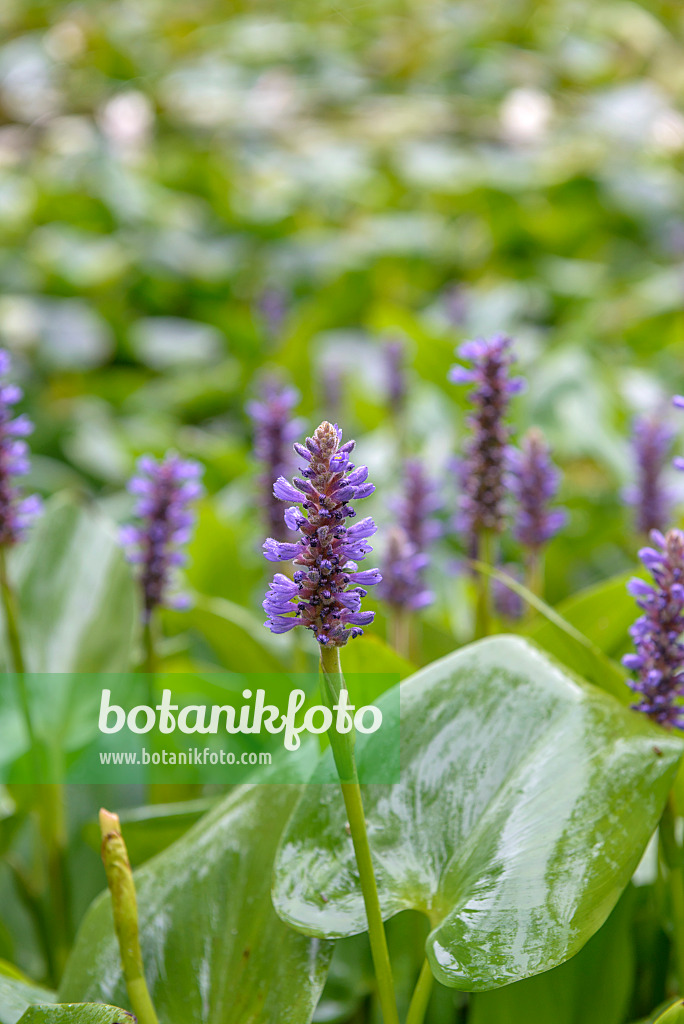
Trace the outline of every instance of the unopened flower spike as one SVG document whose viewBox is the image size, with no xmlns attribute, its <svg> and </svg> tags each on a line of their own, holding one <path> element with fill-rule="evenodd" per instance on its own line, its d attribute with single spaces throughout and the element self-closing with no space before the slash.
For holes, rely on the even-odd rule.
<svg viewBox="0 0 684 1024">
<path fill-rule="evenodd" d="M 0 547 L 9 547 L 22 539 L 26 530 L 43 508 L 39 495 L 24 496 L 17 480 L 28 473 L 30 468 L 28 444 L 25 439 L 33 432 L 33 423 L 24 415 L 15 416 L 13 407 L 23 398 L 22 389 L 5 381 L 11 367 L 11 360 L 8 352 L 0 349 Z"/>
<path fill-rule="evenodd" d="M 551 460 L 549 447 L 541 431 L 533 427 L 524 438 L 520 450 L 512 448 L 508 451 L 507 463 L 509 471 L 506 480 L 517 505 L 516 511 L 515 534 L 517 540 L 534 554 L 538 553 L 566 523 L 567 515 L 564 509 L 550 507 L 559 489 L 560 474 Z"/>
<path fill-rule="evenodd" d="M 186 564 L 187 556 L 183 549 L 191 538 L 196 516 L 190 506 L 204 492 L 200 480 L 204 468 L 193 460 L 184 459 L 174 453 L 168 453 L 161 462 L 150 456 L 143 456 L 138 462 L 136 475 L 129 481 L 128 489 L 137 499 L 134 511 L 138 521 L 122 528 L 120 536 L 130 562 L 137 566 L 143 597 L 143 618 L 148 623 L 155 608 L 162 605 L 182 610 L 188 606 L 188 597 L 175 591 L 175 577 L 178 569 Z"/>
<path fill-rule="evenodd" d="M 500 533 L 503 527 L 505 486 L 504 479 L 509 433 L 505 418 L 511 396 L 521 391 L 525 384 L 523 379 L 510 377 L 510 366 L 514 360 L 511 350 L 512 342 L 510 338 L 499 335 L 490 340 L 480 339 L 466 342 L 458 350 L 458 355 L 472 366 L 453 366 L 448 377 L 453 384 L 473 384 L 470 399 L 475 409 L 467 421 L 473 434 L 465 446 L 464 457 L 459 466 L 461 489 L 457 527 L 470 539 L 485 532 Z"/>
<path fill-rule="evenodd" d="M 268 617 L 265 624 L 273 633 L 284 633 L 299 625 L 309 628 L 323 647 L 341 647 L 352 637 L 359 636 L 375 616 L 371 611 L 361 612 L 361 600 L 367 593 L 367 587 L 380 582 L 381 576 L 377 569 L 359 570 L 358 563 L 372 550 L 367 541 L 376 531 L 375 523 L 368 517 L 350 525 L 345 522 L 357 514 L 348 502 L 369 496 L 375 488 L 367 480 L 367 467 L 355 467 L 349 460 L 355 441 L 341 443 L 343 432 L 336 426 L 324 421 L 305 443 L 293 446 L 303 461 L 299 476 L 291 483 L 283 476 L 274 485 L 275 497 L 293 503 L 283 514 L 288 527 L 301 535 L 297 542 L 280 542 L 270 537 L 264 544 L 264 554 L 268 561 L 293 561 L 297 568 L 292 579 L 281 573 L 275 575 L 263 604 Z"/>
<path fill-rule="evenodd" d="M 292 417 L 292 413 L 299 399 L 299 393 L 293 388 L 285 387 L 272 381 L 266 381 L 260 398 L 247 404 L 247 411 L 254 424 L 254 454 L 263 468 L 259 480 L 268 529 L 272 538 L 285 540 L 292 536 L 283 518 L 283 502 L 274 495 L 273 486 L 277 479 L 288 474 L 293 466 L 293 443 L 301 431 L 301 421 Z"/>
<path fill-rule="evenodd" d="M 629 582 L 628 589 L 644 613 L 630 630 L 637 652 L 624 656 L 623 665 L 637 676 L 628 684 L 640 697 L 633 707 L 662 726 L 684 728 L 684 709 L 679 702 L 684 693 L 684 645 L 681 639 L 684 632 L 684 532 L 672 529 L 665 537 L 659 530 L 651 533 L 652 545 L 638 552 L 642 562 L 652 577 L 652 584 L 635 577 Z"/>
<path fill-rule="evenodd" d="M 637 418 L 634 423 L 632 439 L 637 473 L 635 484 L 626 490 L 626 499 L 635 509 L 637 530 L 647 536 L 653 529 L 664 530 L 670 519 L 672 497 L 663 479 L 663 474 L 674 436 L 674 430 L 656 415 Z"/>
</svg>

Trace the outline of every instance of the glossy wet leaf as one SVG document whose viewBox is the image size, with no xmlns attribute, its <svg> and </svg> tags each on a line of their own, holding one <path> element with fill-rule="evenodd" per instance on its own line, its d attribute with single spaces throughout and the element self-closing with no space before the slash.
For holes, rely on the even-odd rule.
<svg viewBox="0 0 684 1024">
<path fill-rule="evenodd" d="M 630 886 L 606 922 L 577 955 L 555 969 L 490 992 L 478 993 L 472 997 L 468 1024 L 599 1024 L 624 1024 L 634 985 L 633 974 L 635 965 L 633 924 L 634 890 Z"/>
<path fill-rule="evenodd" d="M 498 637 L 474 644 L 420 671 L 401 685 L 402 781 L 393 787 L 365 787 L 364 798 L 384 918 L 410 908 L 424 911 L 432 925 L 425 949 L 436 977 L 446 985 L 467 990 L 486 990 L 531 976 L 560 964 L 579 950 L 604 922 L 630 878 L 658 820 L 684 745 L 680 739 L 661 731 L 602 692 L 575 679 L 528 642 L 518 638 Z M 341 798 L 336 788 L 307 788 L 286 830 L 276 862 L 274 900 L 283 919 L 307 933 L 330 937 L 350 935 L 365 929 L 365 915 Z M 359 759 L 367 745 L 359 740 Z"/>
<path fill-rule="evenodd" d="M 118 542 L 114 525 L 94 510 L 59 498 L 49 503 L 26 544 L 16 549 L 9 567 L 18 592 L 25 656 L 29 670 L 37 672 L 114 672 L 130 668 L 133 638 L 138 616 L 136 586 Z"/>
<path fill-rule="evenodd" d="M 17 978 L 8 976 L 0 970 L 0 1024 L 17 1024 L 29 1006 L 35 1003 L 45 1003 L 54 998 L 53 994 L 45 988 Z"/>
<path fill-rule="evenodd" d="M 654 1018 L 654 1024 L 684 1024 L 684 1002 L 679 1000 L 661 1014 Z"/>
<path fill-rule="evenodd" d="M 302 936 L 281 923 L 273 909 L 269 891 L 275 845 L 300 793 L 298 787 L 258 786 L 236 790 L 183 838 L 136 872 L 141 925 L 141 942 L 153 999 L 164 1024 L 239 1024 L 277 1021 L 287 1024 L 308 1023 L 323 986 L 332 950 L 331 944 Z M 112 925 L 109 895 L 104 893 L 94 904 L 82 925 L 60 992 L 60 998 L 127 1003 Z"/>
<path fill-rule="evenodd" d="M 94 1004 L 60 1004 L 62 1005 L 44 1006 L 37 1005 L 30 1007 L 20 1020 L 19 1024 L 136 1024 L 136 1018 L 131 1014 L 116 1007 Z"/>
</svg>

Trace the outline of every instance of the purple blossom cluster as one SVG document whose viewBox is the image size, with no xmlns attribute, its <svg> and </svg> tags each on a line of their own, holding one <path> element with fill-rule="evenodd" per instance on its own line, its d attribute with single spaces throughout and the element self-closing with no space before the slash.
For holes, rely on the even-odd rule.
<svg viewBox="0 0 684 1024">
<path fill-rule="evenodd" d="M 399 339 L 393 339 L 386 342 L 384 348 L 387 376 L 387 391 L 389 406 L 395 416 L 400 416 L 403 412 L 406 399 L 405 350 L 404 343 Z"/>
<path fill-rule="evenodd" d="M 260 399 L 248 403 L 247 411 L 254 424 L 254 453 L 263 468 L 259 481 L 262 491 L 262 501 L 270 534 L 276 539 L 285 540 L 291 537 L 283 518 L 282 502 L 274 495 L 273 486 L 278 477 L 288 475 L 292 468 L 292 446 L 301 430 L 301 422 L 293 417 L 293 410 L 299 399 L 299 394 L 294 388 L 284 387 L 272 381 L 266 381 Z"/>
<path fill-rule="evenodd" d="M 275 482 L 274 495 L 281 500 L 294 502 L 283 514 L 288 527 L 300 533 L 298 542 L 281 542 L 271 537 L 264 542 L 264 555 L 270 562 L 293 560 L 297 568 L 292 579 L 282 573 L 275 575 L 263 604 L 268 617 L 265 624 L 273 633 L 284 633 L 299 625 L 310 629 L 321 646 L 344 646 L 350 638 L 360 635 L 375 616 L 371 611 L 361 611 L 361 600 L 367 593 L 366 587 L 379 583 L 382 578 L 377 569 L 359 570 L 357 564 L 372 550 L 367 541 L 377 530 L 371 517 L 348 526 L 345 521 L 357 515 L 348 502 L 368 497 L 375 488 L 367 482 L 368 470 L 365 466 L 355 467 L 349 459 L 356 442 L 341 443 L 342 435 L 340 428 L 324 421 L 304 444 L 295 444 L 295 450 L 305 463 L 291 484 L 282 476 Z"/>
<path fill-rule="evenodd" d="M 656 416 L 636 418 L 633 429 L 633 448 L 636 462 L 637 478 L 634 486 L 628 488 L 625 496 L 628 503 L 635 507 L 636 515 L 636 524 L 639 532 L 648 535 L 653 529 L 664 530 L 670 518 L 672 498 L 663 480 L 663 472 L 674 436 L 674 431 Z"/>
<path fill-rule="evenodd" d="M 458 365 L 452 367 L 448 377 L 453 384 L 474 384 L 470 397 L 474 410 L 468 421 L 473 433 L 466 445 L 464 458 L 459 467 L 461 490 L 457 525 L 468 537 L 478 537 L 483 531 L 502 532 L 504 517 L 505 473 L 509 436 L 509 430 L 505 422 L 505 416 L 511 396 L 524 388 L 524 379 L 510 377 L 510 368 L 513 361 L 510 338 L 499 335 L 490 340 L 480 339 L 466 342 L 458 350 L 459 356 L 473 365 L 469 368 Z"/>
<path fill-rule="evenodd" d="M 195 515 L 189 505 L 204 493 L 200 478 L 204 469 L 194 460 L 183 459 L 174 453 L 169 453 L 160 461 L 146 455 L 137 462 L 137 473 L 129 482 L 127 490 L 137 498 L 134 512 L 139 522 L 122 527 L 120 537 L 130 562 L 138 567 L 143 600 L 143 619 L 148 623 L 155 608 L 163 605 L 179 609 L 188 607 L 187 595 L 173 592 L 175 571 L 186 563 L 188 557 L 182 549 L 191 538 Z"/>
<path fill-rule="evenodd" d="M 684 728 L 684 710 L 678 701 L 684 694 L 684 645 L 681 640 L 684 629 L 684 532 L 672 529 L 666 536 L 656 530 L 651 533 L 653 546 L 640 550 L 640 558 L 652 577 L 652 585 L 638 578 L 631 580 L 628 588 L 644 613 L 630 630 L 637 652 L 623 657 L 623 665 L 638 676 L 629 684 L 640 697 L 634 707 L 662 726 Z"/>
<path fill-rule="evenodd" d="M 33 432 L 33 424 L 26 415 L 15 416 L 13 407 L 24 397 L 21 388 L 5 380 L 11 368 L 11 358 L 6 351 L 0 349 L 0 546 L 6 547 L 17 543 L 42 509 L 42 502 L 38 495 L 23 496 L 16 479 L 28 474 L 30 468 L 28 444 L 25 439 Z"/>
<path fill-rule="evenodd" d="M 533 553 L 537 553 L 563 526 L 568 518 L 565 510 L 550 507 L 559 490 L 560 475 L 551 460 L 549 447 L 539 429 L 533 428 L 526 435 L 519 450 L 514 448 L 509 449 L 507 458 L 508 470 L 506 479 L 511 492 L 516 501 L 516 514 L 515 533 L 516 539 Z"/>
<path fill-rule="evenodd" d="M 378 589 L 379 596 L 393 607 L 416 611 L 429 605 L 433 599 L 433 593 L 424 585 L 423 574 L 429 562 L 427 554 L 419 550 L 400 526 L 390 528 L 385 556 L 382 566 L 382 581 Z"/>
<path fill-rule="evenodd" d="M 390 532 L 382 568 L 383 581 L 379 590 L 380 595 L 391 605 L 415 610 L 425 607 L 433 601 L 433 593 L 425 586 L 424 572 L 429 563 L 428 550 L 430 544 L 440 535 L 441 525 L 435 518 L 435 512 L 440 508 L 441 503 L 435 487 L 428 477 L 422 464 L 417 460 L 409 460 L 406 464 L 404 480 L 404 492 L 394 506 L 397 524 Z"/>
</svg>

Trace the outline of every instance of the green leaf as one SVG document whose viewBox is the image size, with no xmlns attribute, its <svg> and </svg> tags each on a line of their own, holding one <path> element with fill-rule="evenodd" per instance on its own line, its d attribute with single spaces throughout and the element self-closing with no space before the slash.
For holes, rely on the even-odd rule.
<svg viewBox="0 0 684 1024">
<path fill-rule="evenodd" d="M 237 789 L 178 842 L 135 872 L 141 923 L 141 943 L 153 1000 L 164 1024 L 239 1024 L 277 1021 L 289 1024 L 308 1022 L 321 992 L 332 952 L 331 944 L 303 937 L 280 922 L 273 909 L 269 891 L 274 852 L 281 833 L 301 790 L 294 786 L 256 786 Z M 95 902 L 82 925 L 60 992 L 60 998 L 126 1002 L 113 930 L 109 897 L 106 893 Z"/>
<path fill-rule="evenodd" d="M 107 1006 L 100 1004 L 87 1004 L 40 1005 L 31 1006 L 20 1020 L 19 1024 L 135 1024 L 136 1018 L 129 1013 L 113 1006 Z"/>
<path fill-rule="evenodd" d="M 666 1011 L 654 1019 L 654 1024 L 684 1024 L 684 1001 L 678 1000 L 674 1004 L 669 1007 Z"/>
<path fill-rule="evenodd" d="M 55 998 L 53 994 L 48 990 L 24 980 L 6 975 L 4 971 L 0 971 L 0 1024 L 16 1024 L 31 1004 L 38 1003 L 46 1003 Z"/>
<path fill-rule="evenodd" d="M 432 925 L 425 948 L 436 977 L 446 985 L 472 991 L 490 989 L 540 973 L 565 961 L 582 947 L 606 919 L 629 880 L 658 821 L 684 744 L 600 691 L 572 677 L 521 638 L 497 637 L 474 644 L 428 667 L 401 684 L 402 780 L 393 787 L 365 787 L 364 799 L 384 918 L 410 908 L 425 912 Z M 308 934 L 330 937 L 347 936 L 365 930 L 366 920 L 342 799 L 334 787 L 308 787 L 287 827 L 275 864 L 274 902 L 284 920 Z M 359 761 L 372 746 L 371 737 L 358 737 Z"/>
<path fill-rule="evenodd" d="M 70 672 L 113 672 L 130 668 L 133 638 L 138 616 L 136 586 L 118 542 L 113 524 L 92 509 L 81 507 L 63 498 L 50 502 L 27 542 L 14 550 L 9 572 L 18 591 L 25 658 L 29 671 Z"/>
<path fill-rule="evenodd" d="M 540 613 L 544 629 L 538 629 L 537 623 L 528 630 L 528 635 L 546 650 L 561 660 L 565 666 L 611 694 L 623 703 L 629 703 L 631 694 L 626 682 L 626 672 L 604 653 L 602 649 L 561 614 L 518 581 L 504 572 L 480 562 L 472 561 L 473 566 L 483 573 L 499 581 L 523 598 L 525 602 Z"/>
<path fill-rule="evenodd" d="M 270 672 L 283 670 L 286 653 L 292 644 L 279 645 L 273 642 L 275 638 L 264 626 L 262 617 L 257 617 L 241 606 L 222 598 L 208 598 L 198 594 L 193 606 L 187 613 L 166 613 L 167 620 L 173 625 L 196 630 L 210 646 L 224 669 L 239 672 Z"/>
<path fill-rule="evenodd" d="M 627 592 L 627 584 L 635 573 L 618 575 L 587 588 L 560 603 L 556 609 L 560 616 L 580 632 L 606 655 L 616 657 L 620 655 L 629 639 L 628 630 L 639 614 L 634 598 Z M 540 621 L 530 630 L 530 635 L 542 646 L 546 647 L 546 641 L 552 638 L 554 631 L 551 624 Z"/>
<path fill-rule="evenodd" d="M 629 887 L 608 920 L 577 955 L 555 969 L 491 992 L 473 995 L 467 1024 L 550 1024 L 621 1024 L 625 1019 L 633 989 L 634 947 L 632 924 L 634 889 Z"/>
</svg>

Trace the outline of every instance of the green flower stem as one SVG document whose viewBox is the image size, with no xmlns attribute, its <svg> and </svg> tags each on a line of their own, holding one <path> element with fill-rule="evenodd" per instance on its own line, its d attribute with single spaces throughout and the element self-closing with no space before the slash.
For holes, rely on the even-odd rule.
<svg viewBox="0 0 684 1024">
<path fill-rule="evenodd" d="M 490 576 L 485 572 L 480 572 L 478 576 L 477 585 L 476 611 L 475 620 L 475 639 L 480 639 L 489 635 L 491 631 L 491 589 Z M 478 561 L 487 567 L 495 567 L 495 535 L 490 531 L 482 530 L 478 537 Z"/>
<path fill-rule="evenodd" d="M 388 947 L 380 905 L 354 753 L 354 733 L 341 735 L 331 730 L 329 734 L 335 762 L 339 776 L 353 843 L 367 917 L 369 936 L 375 972 L 379 999 L 385 1024 L 399 1024 L 397 1006 Z M 321 647 L 321 666 L 324 683 L 325 699 L 330 707 L 334 706 L 345 685 L 340 663 L 339 648 Z"/>
<path fill-rule="evenodd" d="M 544 595 L 544 566 L 542 553 L 535 551 L 530 554 L 526 568 L 526 585 L 529 591 L 542 600 Z"/>
<path fill-rule="evenodd" d="M 668 872 L 668 881 L 670 892 L 673 923 L 673 934 L 677 981 L 680 995 L 684 995 L 684 855 L 676 837 L 676 814 L 673 796 L 671 792 L 662 816 L 659 830 L 662 853 Z"/>
<path fill-rule="evenodd" d="M 406 1024 L 423 1024 L 432 991 L 434 978 L 428 960 L 425 959 L 412 997 L 406 1021 Z"/>
<path fill-rule="evenodd" d="M 410 613 L 404 608 L 392 608 L 390 623 L 391 631 L 391 641 L 392 645 L 398 654 L 409 660 L 411 655 L 411 631 L 412 623 Z"/>
<path fill-rule="evenodd" d="M 157 637 L 157 625 L 154 613 L 152 613 L 144 624 L 143 637 L 144 652 L 143 671 L 150 676 L 154 676 L 158 672 L 159 664 Z"/>
<path fill-rule="evenodd" d="M 67 959 L 70 939 L 69 902 L 67 889 L 65 856 L 67 841 L 64 788 L 59 783 L 35 784 L 35 790 L 42 839 L 46 850 L 46 865 L 50 899 L 51 923 L 54 940 L 53 961 L 55 966 L 52 979 L 57 981 Z M 19 618 L 16 596 L 9 579 L 5 549 L 0 546 L 0 586 L 11 665 L 15 678 L 30 746 L 34 776 L 37 780 L 42 774 L 42 751 L 35 732 L 26 680 L 26 664 L 20 635 Z"/>
<path fill-rule="evenodd" d="M 99 816 L 102 839 L 102 856 L 111 896 L 114 925 L 119 945 L 121 962 L 130 1003 L 139 1024 L 158 1024 L 158 1020 L 145 979 L 139 937 L 138 913 L 135 886 L 126 846 L 120 828 L 118 816 L 102 809 Z"/>
</svg>

